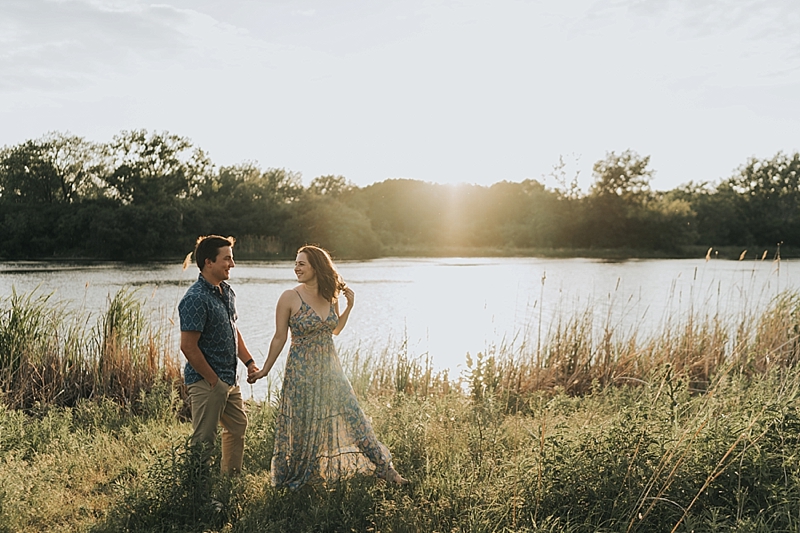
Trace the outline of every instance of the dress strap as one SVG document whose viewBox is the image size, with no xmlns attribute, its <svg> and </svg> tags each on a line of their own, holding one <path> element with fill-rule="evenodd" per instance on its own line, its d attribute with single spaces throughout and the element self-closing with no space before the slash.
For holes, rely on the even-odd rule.
<svg viewBox="0 0 800 533">
<path fill-rule="evenodd" d="M 305 302 L 302 296 L 299 291 L 296 290 L 298 289 L 292 289 L 298 294 L 299 298 L 300 296 L 301 302 L 305 303 Z"/>
</svg>

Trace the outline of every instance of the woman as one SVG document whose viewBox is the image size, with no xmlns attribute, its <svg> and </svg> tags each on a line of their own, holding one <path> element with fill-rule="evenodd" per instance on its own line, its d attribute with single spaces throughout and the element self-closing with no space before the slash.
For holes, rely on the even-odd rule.
<svg viewBox="0 0 800 533">
<path fill-rule="evenodd" d="M 287 341 L 287 330 L 291 329 L 291 346 L 286 365 L 280 408 L 276 419 L 275 442 L 271 468 L 272 485 L 279 487 L 298 488 L 307 483 L 333 483 L 357 473 L 371 473 L 400 485 L 409 483 L 393 468 L 390 451 L 376 438 L 370 423 L 359 406 L 352 387 L 344 374 L 336 353 L 332 338 L 343 330 L 354 304 L 354 292 L 346 286 L 336 270 L 328 253 L 322 248 L 306 245 L 298 250 L 295 263 L 295 272 L 299 285 L 281 294 L 276 307 L 276 328 L 263 369 L 247 376 L 251 383 L 269 373 Z M 347 301 L 347 308 L 340 313 L 338 297 L 342 291 Z"/>
</svg>

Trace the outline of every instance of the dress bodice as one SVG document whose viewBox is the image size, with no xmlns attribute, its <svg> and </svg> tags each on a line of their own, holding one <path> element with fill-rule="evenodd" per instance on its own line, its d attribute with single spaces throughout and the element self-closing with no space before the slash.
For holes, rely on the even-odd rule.
<svg viewBox="0 0 800 533">
<path fill-rule="evenodd" d="M 301 298 L 302 303 L 300 309 L 293 315 L 289 318 L 289 325 L 292 337 L 292 344 L 304 344 L 311 341 L 322 340 L 326 338 L 330 339 L 333 331 L 338 324 L 338 317 L 334 310 L 333 304 L 330 305 L 328 315 L 324 318 L 317 315 L 315 311 Z"/>
</svg>

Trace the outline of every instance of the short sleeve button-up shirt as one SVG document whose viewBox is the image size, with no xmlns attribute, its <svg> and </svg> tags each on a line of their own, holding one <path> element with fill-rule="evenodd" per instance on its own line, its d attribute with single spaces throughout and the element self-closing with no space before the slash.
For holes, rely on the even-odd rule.
<svg viewBox="0 0 800 533">
<path fill-rule="evenodd" d="M 201 275 L 185 294 L 178 305 L 181 331 L 197 331 L 201 333 L 198 346 L 211 367 L 222 381 L 232 386 L 236 384 L 237 356 L 238 342 L 236 324 L 237 317 L 234 291 L 228 284 L 222 281 L 219 290 Z M 184 380 L 187 385 L 204 379 L 187 361 L 184 371 Z"/>
</svg>

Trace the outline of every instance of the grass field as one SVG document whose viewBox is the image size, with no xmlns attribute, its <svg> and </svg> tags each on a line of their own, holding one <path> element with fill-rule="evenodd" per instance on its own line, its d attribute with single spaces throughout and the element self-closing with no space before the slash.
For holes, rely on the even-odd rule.
<svg viewBox="0 0 800 533">
<path fill-rule="evenodd" d="M 398 470 L 413 481 L 411 487 L 393 487 L 371 478 L 356 478 L 334 487 L 308 487 L 297 492 L 276 491 L 269 485 L 274 403 L 250 402 L 244 473 L 234 478 L 220 477 L 217 464 L 203 465 L 185 444 L 191 429 L 177 376 L 179 357 L 163 329 L 147 320 L 134 296 L 122 290 L 98 319 L 62 312 L 63 306 L 37 295 L 12 295 L 0 305 L 0 515 L 0 531 L 195 531 L 199 532 L 300 531 L 450 532 L 629 531 L 800 531 L 800 373 L 797 368 L 800 296 L 784 292 L 758 317 L 743 313 L 733 322 L 702 315 L 678 317 L 650 338 L 621 338 L 614 332 L 597 336 L 585 313 L 561 318 L 542 345 L 513 354 L 502 348 L 470 358 L 467 372 L 454 381 L 397 349 L 379 355 L 343 353 L 351 380 L 381 440 L 392 450 Z"/>
</svg>

